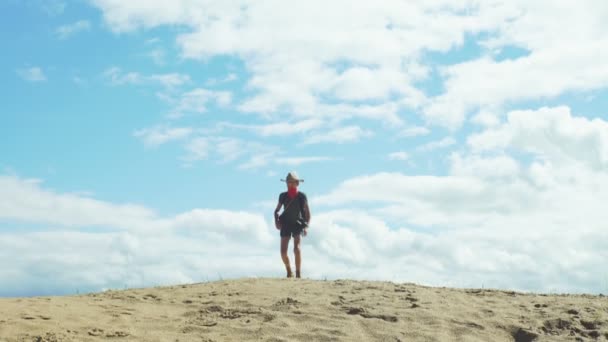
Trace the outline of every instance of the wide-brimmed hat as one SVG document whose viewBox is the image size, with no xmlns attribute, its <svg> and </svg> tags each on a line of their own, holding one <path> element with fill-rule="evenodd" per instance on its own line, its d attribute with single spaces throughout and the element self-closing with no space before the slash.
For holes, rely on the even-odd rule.
<svg viewBox="0 0 608 342">
<path fill-rule="evenodd" d="M 295 171 L 292 171 L 287 174 L 286 179 L 281 179 L 281 181 L 286 182 L 295 181 L 300 182 L 304 182 L 304 179 L 300 179 Z"/>
</svg>

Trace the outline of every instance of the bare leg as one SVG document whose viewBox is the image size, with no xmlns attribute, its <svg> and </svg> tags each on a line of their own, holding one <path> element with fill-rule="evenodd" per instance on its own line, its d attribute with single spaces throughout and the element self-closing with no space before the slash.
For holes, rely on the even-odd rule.
<svg viewBox="0 0 608 342">
<path fill-rule="evenodd" d="M 301 243 L 301 239 L 300 235 L 298 235 L 294 237 L 294 249 L 296 268 L 296 277 L 300 279 L 301 263 L 301 249 L 300 247 Z"/>
<path fill-rule="evenodd" d="M 281 256 L 287 272 L 287 277 L 291 277 L 292 276 L 292 272 L 290 266 L 290 262 L 287 251 L 290 239 L 290 236 L 286 237 L 281 237 Z"/>
</svg>

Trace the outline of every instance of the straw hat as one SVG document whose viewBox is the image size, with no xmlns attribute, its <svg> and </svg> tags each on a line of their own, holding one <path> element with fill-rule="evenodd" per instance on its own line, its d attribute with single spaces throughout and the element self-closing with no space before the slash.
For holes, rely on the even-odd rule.
<svg viewBox="0 0 608 342">
<path fill-rule="evenodd" d="M 300 182 L 304 182 L 304 179 L 300 179 L 295 171 L 292 171 L 287 174 L 286 179 L 281 179 L 281 181 L 286 182 L 295 181 Z"/>
</svg>

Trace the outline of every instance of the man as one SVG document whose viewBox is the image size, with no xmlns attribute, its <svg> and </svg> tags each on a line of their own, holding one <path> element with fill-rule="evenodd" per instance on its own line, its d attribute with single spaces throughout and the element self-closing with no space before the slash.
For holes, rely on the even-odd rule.
<svg viewBox="0 0 608 342">
<path fill-rule="evenodd" d="M 296 269 L 296 278 L 301 278 L 301 251 L 300 247 L 301 241 L 301 236 L 306 236 L 308 225 L 310 221 L 310 212 L 306 195 L 298 190 L 299 183 L 305 181 L 299 178 L 295 171 L 288 173 L 286 179 L 280 181 L 285 181 L 287 186 L 287 192 L 281 193 L 274 214 L 276 228 L 280 230 L 281 242 L 281 256 L 286 269 L 288 278 L 292 278 L 292 271 L 290 265 L 290 261 L 287 252 L 290 240 L 293 235 L 294 241 L 294 249 Z M 279 211 L 283 206 L 283 212 L 279 216 Z"/>
</svg>

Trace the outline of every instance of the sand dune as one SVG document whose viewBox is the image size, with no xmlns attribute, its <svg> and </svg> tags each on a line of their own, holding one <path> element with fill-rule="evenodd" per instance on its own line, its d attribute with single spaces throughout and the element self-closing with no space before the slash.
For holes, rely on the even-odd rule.
<svg viewBox="0 0 608 342">
<path fill-rule="evenodd" d="M 161 341 L 444 341 L 608 341 L 608 300 L 605 296 L 528 294 L 497 290 L 440 288 L 398 283 L 343 280 L 328 281 L 297 279 L 263 279 L 231 280 L 166 287 L 121 290 L 82 295 L 0 299 L 0 341 Z"/>
</svg>

